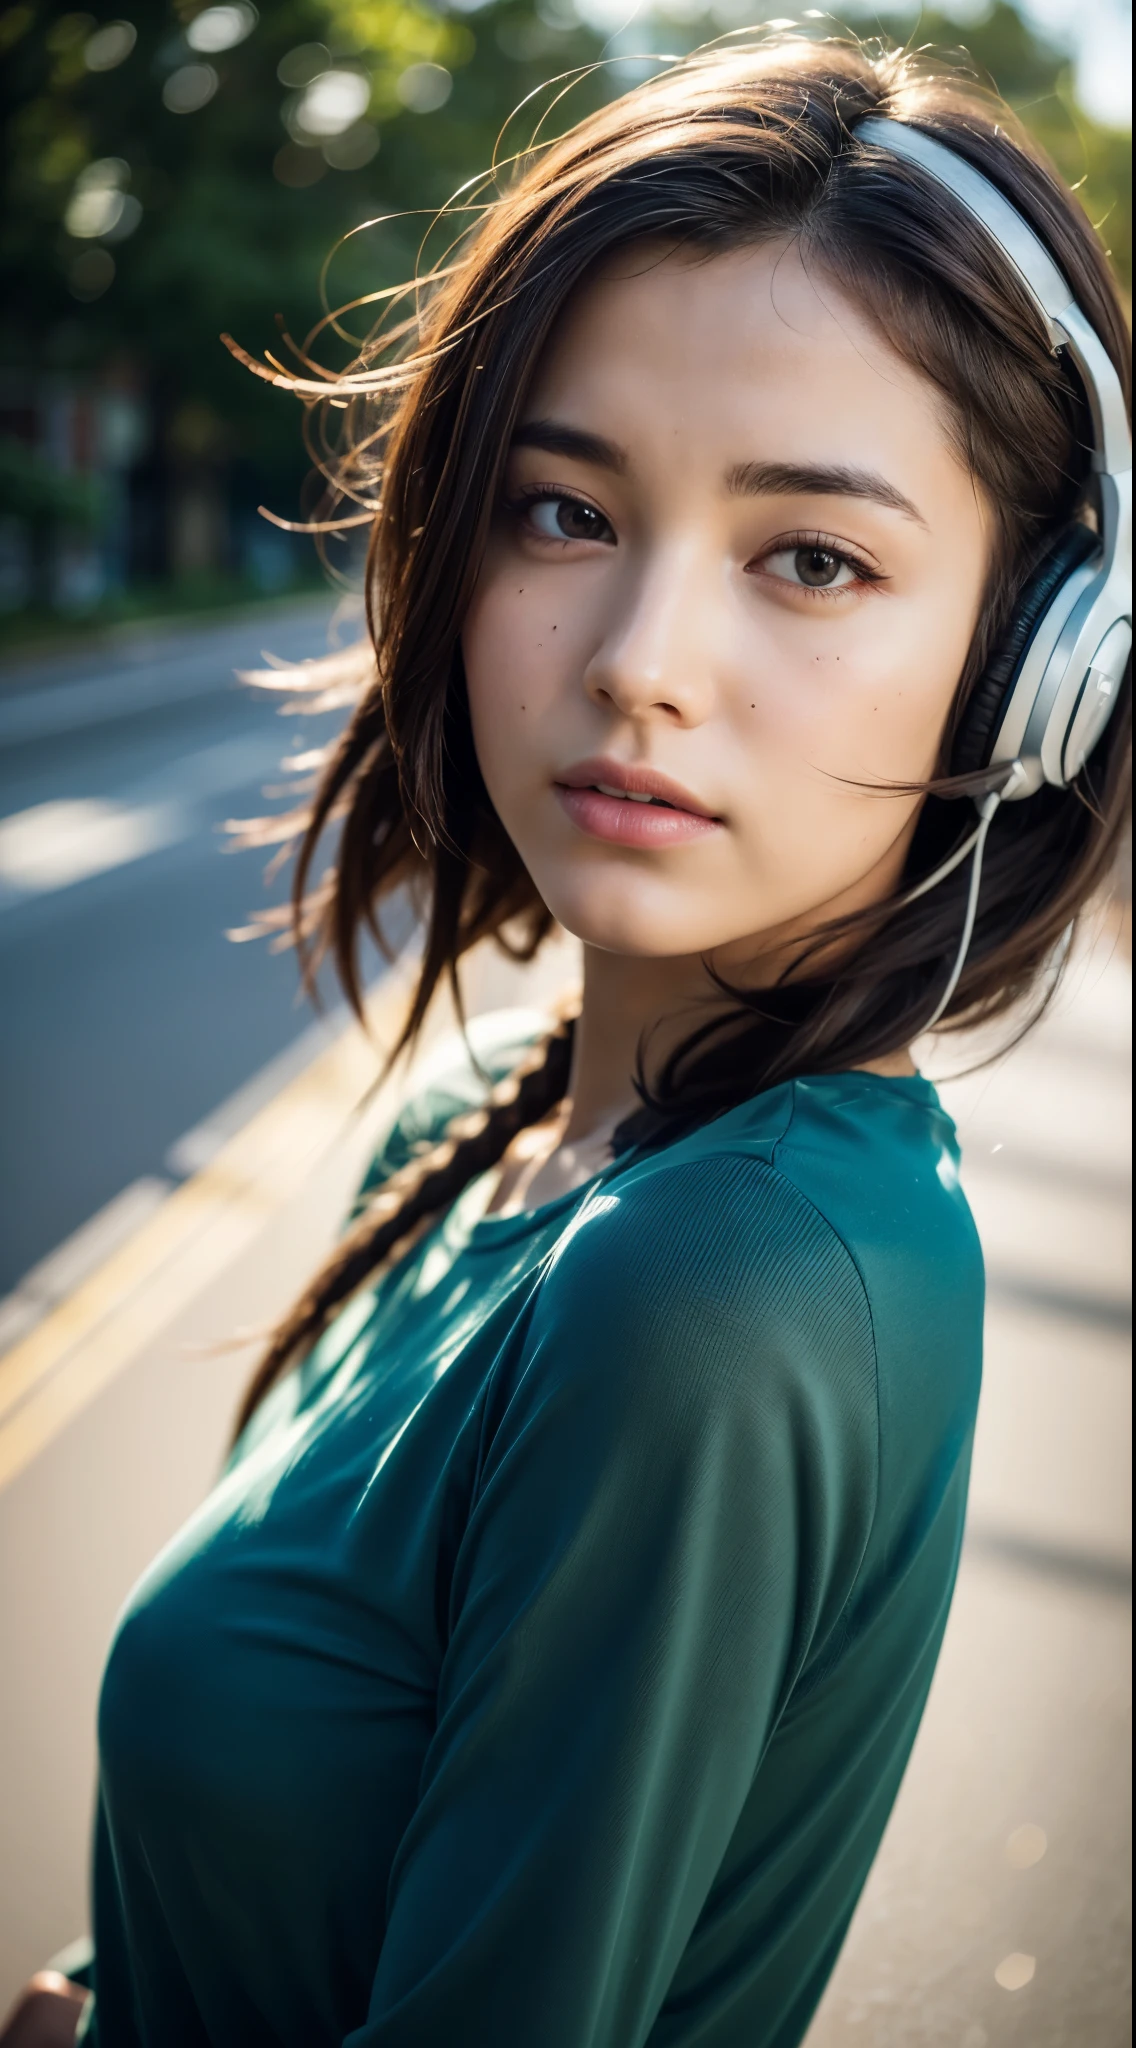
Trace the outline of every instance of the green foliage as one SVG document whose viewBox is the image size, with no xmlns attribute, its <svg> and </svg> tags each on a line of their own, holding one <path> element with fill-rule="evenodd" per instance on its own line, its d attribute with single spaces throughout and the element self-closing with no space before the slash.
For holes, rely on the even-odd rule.
<svg viewBox="0 0 1136 2048">
<path fill-rule="evenodd" d="M 1076 191 L 1103 242 L 1130 303 L 1132 286 L 1132 220 L 1131 133 L 1107 128 L 1090 120 L 1077 106 L 1065 76 L 1051 96 L 1023 111 L 1035 136 Z"/>
<path fill-rule="evenodd" d="M 298 334 L 317 316 L 320 266 L 337 239 L 367 217 L 436 207 L 489 158 L 497 132 L 518 100 L 540 83 L 547 70 L 593 59 L 598 41 L 588 30 L 546 31 L 528 54 L 502 55 L 511 27 L 533 27 L 526 5 L 497 0 L 472 25 L 408 0 L 271 0 L 251 34 L 223 54 L 198 55 L 165 0 L 133 0 L 136 43 L 127 58 L 106 73 L 87 70 L 83 52 L 96 25 L 92 15 L 60 12 L 42 2 L 0 16 L 0 40 L 9 39 L 4 68 L 6 153 L 0 271 L 12 285 L 0 345 L 9 359 L 37 358 L 45 339 L 54 354 L 92 364 L 124 349 L 158 363 L 173 392 L 193 392 L 228 413 L 247 379 L 217 345 L 222 328 L 257 347 L 270 337 L 276 313 Z M 299 147 L 286 132 L 301 94 L 279 83 L 278 66 L 300 47 L 322 44 L 325 64 L 363 74 L 370 92 L 364 120 L 381 138 L 374 160 L 351 170 L 329 167 L 335 139 Z M 98 242 L 114 264 L 113 282 L 103 291 L 85 288 L 83 264 L 92 242 L 67 231 L 78 179 L 117 160 L 129 210 Z M 384 235 L 373 233 L 337 265 L 337 296 L 389 282 L 413 260 L 418 225 L 406 223 Z M 414 65 L 439 67 L 455 81 L 447 104 L 417 113 L 400 101 L 400 82 Z M 162 89 L 187 67 L 205 64 L 217 75 L 213 96 L 194 112 L 169 111 Z"/>
</svg>

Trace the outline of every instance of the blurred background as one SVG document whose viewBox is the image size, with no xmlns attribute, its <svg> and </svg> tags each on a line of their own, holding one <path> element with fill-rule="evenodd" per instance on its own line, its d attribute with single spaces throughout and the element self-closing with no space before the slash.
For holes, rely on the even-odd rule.
<svg viewBox="0 0 1136 2048">
<path fill-rule="evenodd" d="M 0 14 L 4 121 L 0 445 L 0 645 L 101 622 L 306 588 L 316 577 L 310 546 L 257 518 L 260 502 L 294 515 L 304 466 L 295 405 L 268 395 L 218 344 L 225 329 L 258 355 L 282 327 L 301 338 L 317 317 L 320 271 L 338 238 L 365 219 L 436 206 L 486 164 L 511 110 L 554 75 L 605 58 L 605 69 L 569 95 L 572 112 L 640 76 L 643 52 L 677 50 L 755 19 L 753 0 L 668 0 L 652 11 L 629 0 L 280 0 L 197 6 L 190 0 L 134 0 L 129 21 L 39 3 Z M 1130 271 L 1130 12 L 1121 0 L 1029 0 L 1025 7 L 960 0 L 953 10 L 856 11 L 840 17 L 860 33 L 966 49 L 977 71 L 994 80 L 1078 187 L 1126 282 Z M 338 304 L 410 272 L 422 214 L 354 238 L 333 262 L 327 289 Z M 832 20 L 810 8 L 807 24 L 822 33 Z"/>
<path fill-rule="evenodd" d="M 604 62 L 573 89 L 564 119 L 643 76 L 651 58 L 765 18 L 749 1 L 427 0 L 142 0 L 115 17 L 29 2 L 0 13 L 3 202 L 0 248 L 0 1684 L 0 2010 L 27 1972 L 83 1926 L 95 1695 L 106 1637 L 131 1582 L 209 1486 L 250 1350 L 214 1346 L 273 1317 L 334 1229 L 385 1104 L 357 1115 L 376 1057 L 331 1002 L 322 1022 L 298 1002 L 290 956 L 228 937 L 282 890 L 258 854 L 225 851 L 225 819 L 247 815 L 334 730 L 342 709 L 294 716 L 233 680 L 237 669 L 316 656 L 360 630 L 346 549 L 332 584 L 306 541 L 259 516 L 299 517 L 308 468 L 296 401 L 257 382 L 220 344 L 225 330 L 255 356 L 302 338 L 321 314 L 320 279 L 336 306 L 408 276 L 427 214 L 485 167 L 514 108 L 537 96 L 507 135 L 519 147 L 563 72 Z M 947 1084 L 992 1277 L 988 1356 L 968 1551 L 939 1679 L 897 1816 L 814 2034 L 813 2047 L 1118 2048 L 1129 2039 L 1126 1813 L 1129 1613 L 1130 890 L 1122 875 L 1079 955 L 1066 1003 L 1029 1047 L 974 1079 Z M 958 0 L 948 9 L 805 11 L 802 26 L 939 46 L 999 86 L 1079 191 L 1128 293 L 1131 273 L 1131 15 L 1125 0 Z M 490 961 L 473 964 L 471 1008 L 549 991 L 573 967 L 555 953 L 527 980 Z M 389 1031 L 400 992 L 371 962 L 375 1030 Z"/>
</svg>

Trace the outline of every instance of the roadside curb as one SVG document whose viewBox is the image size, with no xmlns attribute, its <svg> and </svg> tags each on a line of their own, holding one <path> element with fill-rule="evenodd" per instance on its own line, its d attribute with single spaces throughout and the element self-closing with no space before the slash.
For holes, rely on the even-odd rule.
<svg viewBox="0 0 1136 2048">
<path fill-rule="evenodd" d="M 230 1264 L 293 1198 L 367 1097 L 375 1115 L 403 1079 L 399 1071 L 371 1097 L 384 1046 L 394 1043 L 409 993 L 405 967 L 386 975 L 368 1006 L 368 1032 L 348 1022 L 185 1182 L 158 1196 L 143 1220 L 0 1359 L 0 1486 L 1 1490 Z"/>
</svg>

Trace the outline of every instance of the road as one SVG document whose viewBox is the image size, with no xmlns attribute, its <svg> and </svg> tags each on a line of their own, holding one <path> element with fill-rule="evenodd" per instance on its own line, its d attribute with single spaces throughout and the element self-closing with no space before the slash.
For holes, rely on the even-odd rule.
<svg viewBox="0 0 1136 2048">
<path fill-rule="evenodd" d="M 0 671 L 0 1064 L 4 1144 L 0 1199 L 0 1296 L 116 1197 L 124 1222 L 192 1160 L 170 1148 L 311 1024 L 311 1010 L 297 1003 L 294 961 L 259 942 L 235 946 L 225 934 L 266 901 L 262 853 L 224 851 L 224 819 L 257 812 L 285 754 L 316 744 L 335 728 L 330 720 L 281 719 L 278 699 L 237 684 L 234 669 L 261 664 L 262 650 L 296 660 L 327 652 L 331 597 L 225 623 L 123 634 L 116 643 Z"/>
</svg>

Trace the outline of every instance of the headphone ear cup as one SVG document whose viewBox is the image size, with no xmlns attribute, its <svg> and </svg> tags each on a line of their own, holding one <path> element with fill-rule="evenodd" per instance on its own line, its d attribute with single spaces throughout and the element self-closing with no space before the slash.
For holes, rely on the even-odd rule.
<svg viewBox="0 0 1136 2048">
<path fill-rule="evenodd" d="M 954 744 L 950 773 L 973 774 L 988 766 L 1003 717 L 1030 646 L 1040 624 L 1066 578 L 1101 547 L 1097 533 L 1080 522 L 1067 529 L 1038 565 L 1021 593 L 1009 629 L 993 651 L 984 672 L 970 694 Z"/>
</svg>

